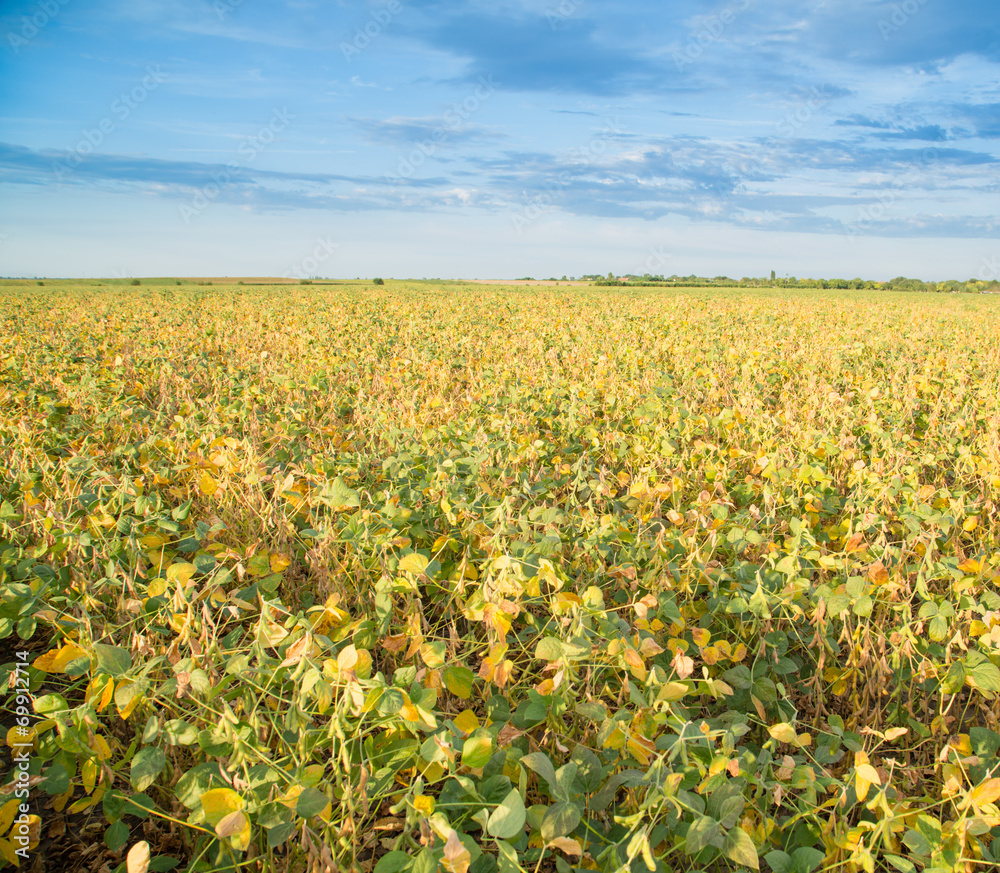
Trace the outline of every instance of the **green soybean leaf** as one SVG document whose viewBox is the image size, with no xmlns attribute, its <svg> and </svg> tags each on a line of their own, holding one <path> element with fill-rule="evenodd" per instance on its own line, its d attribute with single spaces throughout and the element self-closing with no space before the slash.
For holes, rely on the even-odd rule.
<svg viewBox="0 0 1000 873">
<path fill-rule="evenodd" d="M 494 809 L 487 822 L 487 832 L 492 836 L 501 840 L 508 840 L 520 835 L 523 831 L 526 819 L 526 812 L 522 798 L 518 790 L 514 788 L 509 792 L 501 803 Z"/>
<path fill-rule="evenodd" d="M 750 836 L 741 827 L 735 827 L 725 835 L 722 848 L 723 855 L 737 864 L 741 864 L 754 870 L 759 870 L 759 863 L 757 850 Z"/>
<path fill-rule="evenodd" d="M 467 699 L 471 696 L 474 677 L 472 670 L 463 665 L 449 665 L 443 672 L 442 680 L 445 687 L 449 692 L 462 699 Z"/>
<path fill-rule="evenodd" d="M 492 754 L 492 737 L 486 730 L 480 730 L 465 740 L 462 751 L 461 763 L 472 768 L 480 768 L 485 766 Z"/>
<path fill-rule="evenodd" d="M 130 769 L 130 783 L 136 791 L 142 792 L 153 783 L 165 767 L 167 762 L 166 757 L 162 750 L 156 747 L 144 747 L 133 758 Z"/>
<path fill-rule="evenodd" d="M 406 852 L 395 850 L 388 853 L 380 858 L 374 869 L 374 873 L 401 873 L 412 865 L 412 859 Z"/>
<path fill-rule="evenodd" d="M 582 817 L 579 807 L 573 803 L 562 801 L 554 804 L 548 808 L 543 819 L 540 830 L 543 841 L 547 843 L 556 838 L 568 835 L 579 825 Z"/>
<path fill-rule="evenodd" d="M 296 813 L 303 818 L 309 818 L 318 814 L 331 802 L 325 794 L 314 787 L 307 787 L 298 797 L 296 803 Z"/>
<path fill-rule="evenodd" d="M 541 752 L 535 752 L 521 757 L 520 763 L 534 771 L 545 780 L 550 791 L 555 789 L 556 784 L 556 775 L 555 770 L 550 760 L 547 755 Z"/>
</svg>

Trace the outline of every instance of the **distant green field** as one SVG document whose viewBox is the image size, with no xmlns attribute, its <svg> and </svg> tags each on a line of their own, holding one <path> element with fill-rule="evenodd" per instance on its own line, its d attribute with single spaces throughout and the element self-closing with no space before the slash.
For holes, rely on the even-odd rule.
<svg viewBox="0 0 1000 873">
<path fill-rule="evenodd" d="M 447 283 L 204 285 L 163 280 L 0 282 L 0 634 L 9 799 L 0 798 L 0 865 L 15 862 L 21 825 L 56 870 L 138 869 L 148 848 L 151 870 L 355 870 L 394 873 L 603 870 L 946 871 L 988 870 L 1000 864 L 1000 521 L 1000 297 L 845 291 L 476 286 Z M 13 755 L 28 752 L 30 781 L 19 783 Z"/>
</svg>

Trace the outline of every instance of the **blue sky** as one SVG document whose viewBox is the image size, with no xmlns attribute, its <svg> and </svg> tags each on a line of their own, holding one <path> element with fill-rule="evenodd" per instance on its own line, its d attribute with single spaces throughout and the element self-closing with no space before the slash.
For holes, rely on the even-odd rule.
<svg viewBox="0 0 1000 873">
<path fill-rule="evenodd" d="M 0 262 L 1 275 L 281 275 L 503 278 L 608 272 L 846 277 L 1000 278 L 1000 9 L 993 0 L 739 0 L 669 4 L 647 0 L 495 0 L 460 3 L 443 0 L 6 0 L 0 6 Z"/>
</svg>

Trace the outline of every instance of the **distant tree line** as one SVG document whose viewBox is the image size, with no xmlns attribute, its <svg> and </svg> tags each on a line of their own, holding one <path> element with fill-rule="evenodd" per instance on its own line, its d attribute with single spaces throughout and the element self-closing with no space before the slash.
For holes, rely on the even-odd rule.
<svg viewBox="0 0 1000 873">
<path fill-rule="evenodd" d="M 619 276 L 609 273 L 606 277 L 598 274 L 583 275 L 582 280 L 590 280 L 594 285 L 605 286 L 655 287 L 660 286 L 707 287 L 779 287 L 833 289 L 881 290 L 912 292 L 959 293 L 1000 293 L 1000 280 L 985 281 L 973 278 L 966 281 L 950 280 L 939 282 L 926 282 L 900 276 L 885 282 L 861 279 L 774 277 L 744 277 L 739 280 L 725 276 L 708 277 L 671 275 L 629 274 Z"/>
</svg>

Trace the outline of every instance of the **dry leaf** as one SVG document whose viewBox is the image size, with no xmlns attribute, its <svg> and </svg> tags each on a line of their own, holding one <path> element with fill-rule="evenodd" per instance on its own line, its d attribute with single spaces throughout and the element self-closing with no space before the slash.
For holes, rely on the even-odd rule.
<svg viewBox="0 0 1000 873">
<path fill-rule="evenodd" d="M 147 873 L 150 862 L 150 847 L 148 842 L 144 840 L 137 843 L 132 846 L 127 855 L 127 873 Z"/>
<path fill-rule="evenodd" d="M 444 868 L 451 873 L 466 873 L 471 862 L 471 855 L 469 851 L 461 842 L 456 831 L 452 829 L 445 844 L 441 863 Z"/>
<path fill-rule="evenodd" d="M 692 658 L 684 654 L 678 649 L 673 658 L 671 664 L 677 674 L 681 679 L 685 679 L 694 672 L 694 662 Z"/>
<path fill-rule="evenodd" d="M 572 855 L 578 857 L 582 857 L 582 848 L 577 840 L 565 837 L 556 837 L 548 843 L 548 847 L 559 849 L 568 855 Z"/>
</svg>

